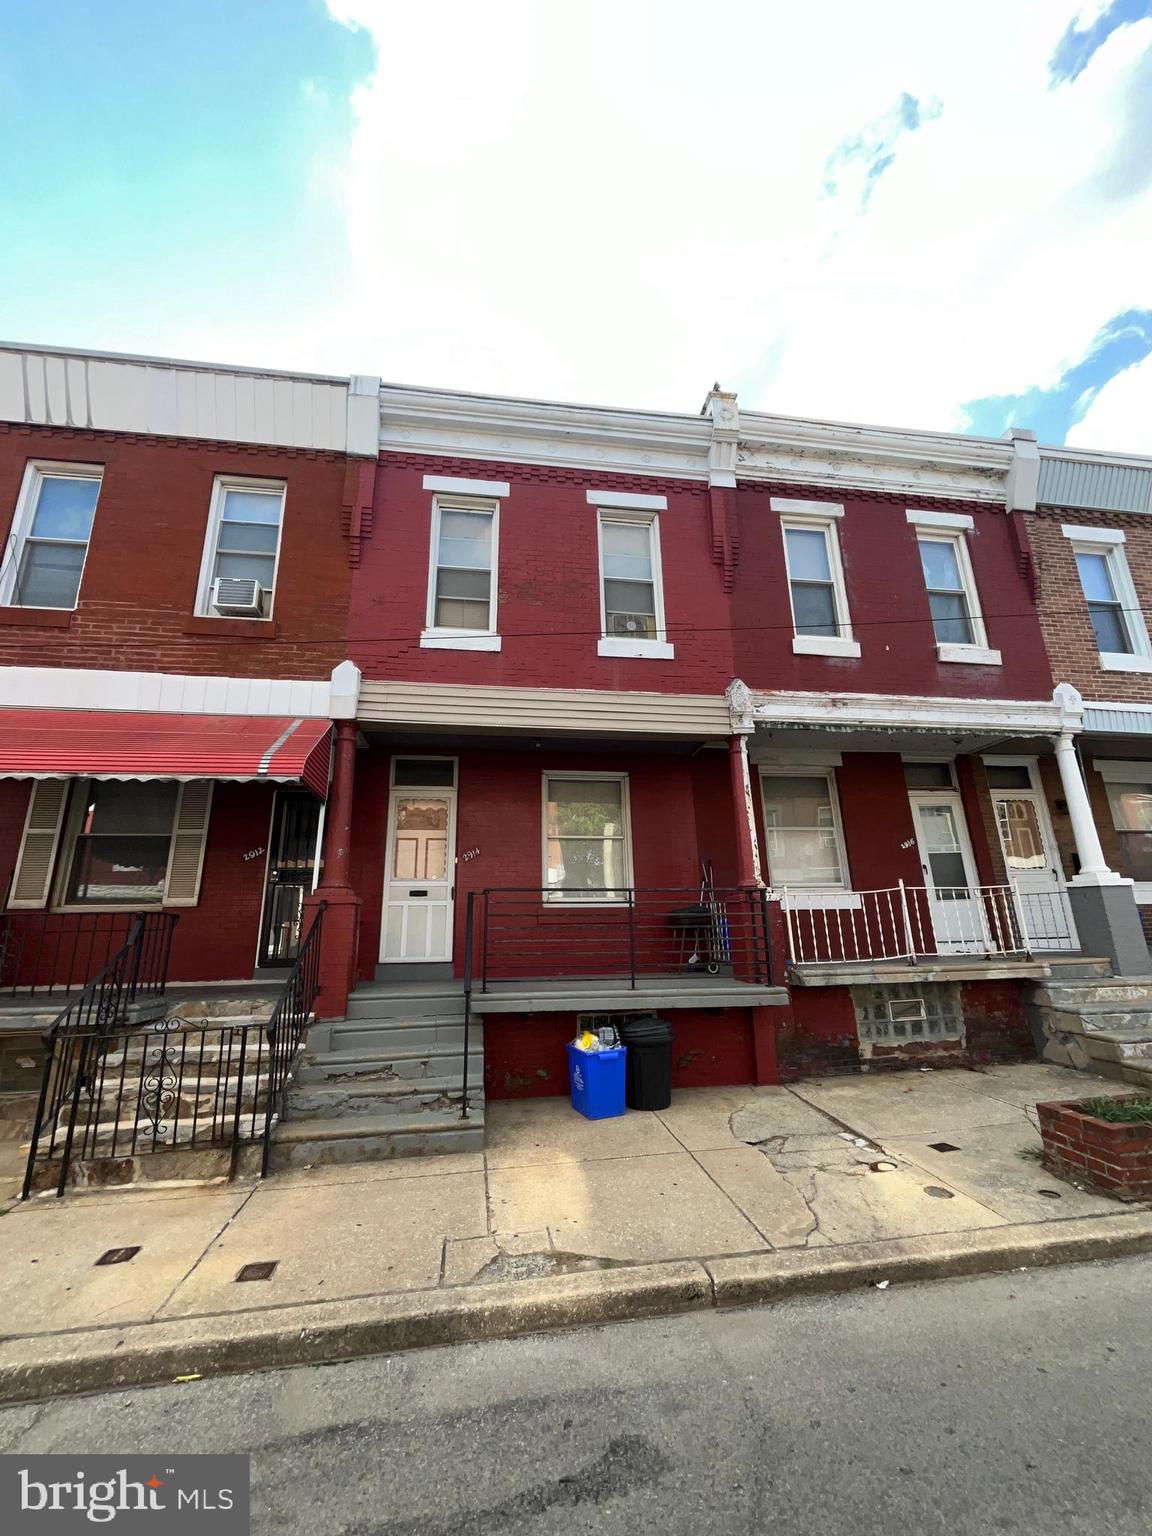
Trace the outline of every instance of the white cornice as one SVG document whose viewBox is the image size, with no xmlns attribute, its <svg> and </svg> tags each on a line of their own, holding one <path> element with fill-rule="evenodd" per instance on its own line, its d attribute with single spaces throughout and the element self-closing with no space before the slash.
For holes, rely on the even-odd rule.
<svg viewBox="0 0 1152 1536">
<path fill-rule="evenodd" d="M 999 503 L 1005 500 L 1007 475 L 1013 461 L 1013 445 L 1006 441 L 761 415 L 742 412 L 736 471 L 740 479 L 790 481 L 801 484 L 842 485 L 916 496 L 936 494 Z"/>
<path fill-rule="evenodd" d="M 385 450 L 460 458 L 549 465 L 707 481 L 712 423 L 702 417 L 620 410 L 383 385 L 380 394 L 380 447 Z"/>
<path fill-rule="evenodd" d="M 854 730 L 862 728 L 931 731 L 961 735 L 989 731 L 1052 736 L 1079 728 L 1079 717 L 1066 698 L 1048 701 L 981 699 L 873 694 L 746 690 L 734 693 L 735 684 L 727 694 L 734 729 L 748 729 L 748 724 L 770 726 L 816 726 L 828 729 Z"/>
</svg>

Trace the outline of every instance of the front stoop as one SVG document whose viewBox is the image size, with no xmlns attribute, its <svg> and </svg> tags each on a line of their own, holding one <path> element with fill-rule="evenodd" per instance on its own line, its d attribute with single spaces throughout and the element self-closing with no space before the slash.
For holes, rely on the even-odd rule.
<svg viewBox="0 0 1152 1536">
<path fill-rule="evenodd" d="M 1039 1053 L 1044 1060 L 1125 1081 L 1147 1091 L 1152 1090 L 1152 978 L 1053 979 L 1036 988 L 1030 1010 Z"/>
<path fill-rule="evenodd" d="M 464 998 L 458 982 L 394 985 L 376 983 L 361 987 L 351 996 L 345 1019 L 314 1027 L 287 1099 L 285 1116 L 273 1135 L 272 1169 L 479 1150 L 484 1146 L 483 1027 L 473 1020 L 469 1033 L 468 1115 L 464 1117 Z"/>
</svg>

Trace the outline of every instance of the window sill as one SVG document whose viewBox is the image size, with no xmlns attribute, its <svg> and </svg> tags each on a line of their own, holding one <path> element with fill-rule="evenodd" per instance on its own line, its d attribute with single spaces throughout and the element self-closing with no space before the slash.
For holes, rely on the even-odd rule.
<svg viewBox="0 0 1152 1536">
<path fill-rule="evenodd" d="M 1099 664 L 1103 670 L 1121 672 L 1144 673 L 1152 673 L 1152 657 L 1121 653 L 1100 653 Z"/>
<path fill-rule="evenodd" d="M 420 648 L 459 650 L 481 652 L 499 652 L 502 648 L 502 637 L 494 634 L 442 631 L 423 631 L 420 637 Z"/>
<path fill-rule="evenodd" d="M 278 638 L 280 631 L 279 626 L 271 619 L 255 619 L 202 616 L 194 616 L 187 619 L 183 627 L 183 634 L 190 636 L 211 636 L 219 638 L 253 636 L 264 638 Z"/>
<path fill-rule="evenodd" d="M 1133 888 L 1135 901 L 1137 905 L 1145 906 L 1152 905 L 1152 882 L 1135 881 Z"/>
<path fill-rule="evenodd" d="M 0 608 L 0 624 L 25 627 L 44 628 L 67 628 L 71 625 L 75 609 L 40 608 L 8 606 Z"/>
<path fill-rule="evenodd" d="M 939 661 L 943 663 L 957 663 L 973 665 L 1002 665 L 1002 652 L 983 646 L 941 643 L 936 646 Z"/>
<path fill-rule="evenodd" d="M 598 643 L 597 652 L 598 656 L 631 659 L 651 659 L 672 660 L 675 656 L 674 644 L 662 641 L 646 640 L 628 640 L 615 637 L 604 637 Z"/>
<path fill-rule="evenodd" d="M 793 639 L 792 648 L 795 654 L 837 657 L 861 657 L 861 648 L 859 642 L 841 637 L 795 635 Z"/>
</svg>

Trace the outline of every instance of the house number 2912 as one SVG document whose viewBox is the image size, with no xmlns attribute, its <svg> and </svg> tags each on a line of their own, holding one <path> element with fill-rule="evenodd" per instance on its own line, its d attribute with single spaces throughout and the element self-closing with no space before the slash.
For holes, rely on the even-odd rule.
<svg viewBox="0 0 1152 1536">
<path fill-rule="evenodd" d="M 250 850 L 242 855 L 243 861 L 251 861 L 261 856 L 266 850 L 264 846 L 260 846 Z"/>
</svg>

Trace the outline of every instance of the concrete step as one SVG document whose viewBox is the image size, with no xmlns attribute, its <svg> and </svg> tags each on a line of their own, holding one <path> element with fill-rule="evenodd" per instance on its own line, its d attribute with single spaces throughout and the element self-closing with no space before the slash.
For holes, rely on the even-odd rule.
<svg viewBox="0 0 1152 1536">
<path fill-rule="evenodd" d="M 335 1052 L 355 1051 L 364 1054 L 387 1054 L 398 1051 L 408 1052 L 424 1050 L 463 1049 L 464 1027 L 461 1019 L 430 1016 L 411 1020 L 369 1021 L 337 1021 L 330 1026 L 328 1050 Z M 483 1028 L 479 1020 L 473 1020 L 469 1028 L 469 1048 L 481 1049 L 483 1041 Z"/>
<path fill-rule="evenodd" d="M 1132 1031 L 1109 1031 L 1087 1034 L 1082 1038 L 1089 1058 L 1093 1060 L 1112 1060 L 1122 1063 L 1137 1064 L 1146 1060 L 1152 1066 L 1152 1036 Z"/>
<path fill-rule="evenodd" d="M 346 1015 L 347 1020 L 389 1021 L 433 1017 L 462 1018 L 464 1006 L 462 986 L 447 984 L 421 987 L 415 984 L 406 988 L 392 988 L 379 984 L 365 984 L 354 991 L 347 1002 Z"/>
<path fill-rule="evenodd" d="M 464 1069 L 463 1048 L 446 1047 L 439 1049 L 382 1052 L 352 1049 L 311 1054 L 306 1053 L 297 1074 L 297 1082 L 316 1083 L 338 1078 L 376 1074 L 411 1080 L 460 1077 Z M 482 1061 L 482 1051 L 470 1041 L 469 1060 L 474 1069 L 477 1061 Z"/>
<path fill-rule="evenodd" d="M 1087 1004 L 1079 1008 L 1038 1005 L 1036 1011 L 1041 1022 L 1059 1031 L 1086 1035 L 1103 1031 L 1132 1030 L 1152 1036 L 1152 1009 L 1140 1009 L 1120 1010 L 1108 1004 Z"/>
<path fill-rule="evenodd" d="M 338 1164 L 483 1150 L 484 1142 L 483 1102 L 475 1102 L 468 1118 L 463 1120 L 458 1107 L 406 1118 L 399 1116 L 347 1116 L 284 1121 L 275 1128 L 271 1150 L 270 1166 L 273 1170 L 327 1164 Z"/>
<path fill-rule="evenodd" d="M 462 1092 L 462 1077 L 399 1078 L 375 1075 L 346 1078 L 334 1083 L 293 1083 L 288 1089 L 286 1118 L 296 1121 L 306 1118 L 413 1116 L 459 1105 Z M 473 1065 L 469 1078 L 470 1094 L 481 1097 L 483 1092 L 483 1068 L 479 1063 Z"/>
<path fill-rule="evenodd" d="M 1055 977 L 1037 987 L 1034 999 L 1038 1004 L 1057 1007 L 1077 1007 L 1099 1004 L 1146 1006 L 1152 1009 L 1152 978 L 1122 978 L 1094 981 L 1073 981 Z"/>
</svg>

